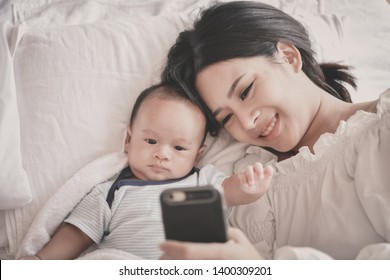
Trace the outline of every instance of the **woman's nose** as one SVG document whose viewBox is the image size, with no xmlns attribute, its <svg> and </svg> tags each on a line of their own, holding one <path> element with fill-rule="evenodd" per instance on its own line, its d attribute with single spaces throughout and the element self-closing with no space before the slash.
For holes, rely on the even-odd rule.
<svg viewBox="0 0 390 280">
<path fill-rule="evenodd" d="M 260 114 L 260 111 L 257 111 L 247 112 L 247 110 L 243 109 L 237 114 L 236 114 L 238 119 L 242 126 L 245 130 L 251 130 L 256 128 L 256 123 L 258 118 Z"/>
</svg>

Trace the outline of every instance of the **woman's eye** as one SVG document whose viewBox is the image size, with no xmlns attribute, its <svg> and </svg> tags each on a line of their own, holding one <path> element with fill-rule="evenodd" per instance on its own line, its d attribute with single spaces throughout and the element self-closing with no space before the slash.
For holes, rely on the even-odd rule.
<svg viewBox="0 0 390 280">
<path fill-rule="evenodd" d="M 223 128 L 229 121 L 233 115 L 233 113 L 230 113 L 222 119 L 221 124 Z"/>
<path fill-rule="evenodd" d="M 181 151 L 185 150 L 185 148 L 181 146 L 174 146 L 174 150 L 175 149 L 179 151 Z"/>
<path fill-rule="evenodd" d="M 254 83 L 255 82 L 252 82 L 240 93 L 239 98 L 242 100 L 240 101 L 244 101 L 252 87 Z"/>
<path fill-rule="evenodd" d="M 145 139 L 145 140 L 148 144 L 152 144 L 153 145 L 157 143 L 157 141 L 153 139 Z"/>
</svg>

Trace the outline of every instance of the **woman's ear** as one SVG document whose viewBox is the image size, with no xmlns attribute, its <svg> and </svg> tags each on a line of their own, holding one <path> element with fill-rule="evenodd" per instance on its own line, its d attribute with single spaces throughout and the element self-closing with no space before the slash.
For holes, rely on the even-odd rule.
<svg viewBox="0 0 390 280">
<path fill-rule="evenodd" d="M 132 126 L 128 125 L 127 130 L 127 134 L 125 140 L 124 147 L 125 145 L 125 150 L 128 154 L 128 151 L 130 147 L 131 131 L 131 127 Z"/>
<path fill-rule="evenodd" d="M 302 62 L 301 55 L 299 51 L 295 46 L 294 44 L 290 43 L 282 42 L 278 42 L 276 45 L 279 54 L 283 60 L 291 65 L 296 73 L 298 73 L 302 68 Z"/>
</svg>

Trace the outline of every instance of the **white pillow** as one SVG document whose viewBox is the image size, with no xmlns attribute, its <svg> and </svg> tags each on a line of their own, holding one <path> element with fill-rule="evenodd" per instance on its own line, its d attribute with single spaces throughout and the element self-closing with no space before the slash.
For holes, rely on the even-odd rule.
<svg viewBox="0 0 390 280">
<path fill-rule="evenodd" d="M 91 17 L 87 9 L 65 9 L 68 13 L 71 25 L 67 20 L 68 17 L 61 14 L 63 8 L 56 9 L 52 5 L 48 10 L 37 13 L 38 18 L 30 17 L 27 21 L 31 27 L 24 35 L 14 56 L 14 69 L 20 119 L 21 143 L 21 152 L 24 167 L 29 177 L 33 199 L 28 206 L 8 213 L 8 238 L 19 237 L 10 244 L 9 252 L 16 252 L 18 243 L 23 236 L 37 212 L 48 198 L 75 173 L 88 163 L 101 156 L 122 149 L 124 134 L 135 99 L 143 89 L 158 81 L 169 48 L 175 40 L 178 33 L 191 24 L 193 13 L 161 13 L 155 16 L 122 17 L 118 11 L 105 14 L 103 18 L 114 20 L 96 21 L 98 13 L 93 8 Z M 210 141 L 209 155 L 216 155 L 224 149 L 230 140 L 222 145 L 220 141 Z M 237 156 L 242 156 L 245 146 L 238 146 Z M 224 164 L 218 156 L 208 158 L 218 158 L 218 163 Z M 330 32 L 337 32 L 330 25 Z M 82 22 L 87 24 L 77 24 L 77 19 Z"/>
<path fill-rule="evenodd" d="M 88 163 L 101 156 L 122 149 L 124 134 L 135 99 L 143 89 L 158 81 L 162 65 L 169 47 L 173 44 L 178 31 L 184 29 L 189 16 L 180 14 L 149 17 L 140 17 L 136 19 L 109 21 L 83 25 L 48 28 L 32 28 L 26 31 L 15 54 L 14 61 L 14 68 L 20 118 L 21 144 L 21 152 L 25 169 L 29 177 L 32 190 L 33 200 L 28 206 L 8 213 L 7 226 L 8 238 L 19 238 L 23 236 L 37 212 L 48 198 L 75 173 Z M 10 243 L 10 252 L 15 253 L 20 239 Z"/>
<path fill-rule="evenodd" d="M 297 14 L 299 15 L 292 15 L 303 24 L 306 28 L 308 30 L 309 36 L 312 42 L 312 47 L 316 54 L 315 56 L 318 62 L 339 62 L 348 64 L 348 54 L 345 41 L 350 28 L 350 18 L 344 15 L 326 14 Z"/>
<path fill-rule="evenodd" d="M 65 0 L 14 0 L 14 21 L 26 21 L 30 26 L 39 27 L 49 27 L 69 25 L 75 25 L 88 23 L 105 20 L 109 20 L 121 18 L 126 19 L 142 16 L 154 16 L 166 13 L 190 11 L 196 7 L 202 6 L 213 0 L 172 0 L 168 1 L 154 0 Z"/>
<path fill-rule="evenodd" d="M 1 69 L 9 78 L 15 71 L 15 79 L 9 82 L 16 86 L 19 117 L 13 112 L 12 118 L 20 117 L 21 126 L 1 126 L 0 135 L 12 141 L 15 151 L 7 151 L 16 160 L 8 161 L 7 172 L 12 180 L 7 186 L 29 186 L 23 175 L 22 163 L 30 180 L 32 195 L 28 190 L 20 192 L 30 196 L 26 202 L 33 200 L 28 206 L 11 210 L 0 211 L 0 258 L 8 258 L 16 253 L 21 240 L 36 214 L 47 199 L 77 171 L 86 164 L 100 156 L 122 148 L 123 137 L 133 103 L 140 91 L 159 79 L 160 66 L 165 58 L 167 50 L 174 41 L 178 31 L 185 28 L 185 23 L 190 21 L 187 14 L 177 14 L 181 10 L 191 10 L 191 5 L 195 5 L 196 0 L 162 2 L 157 0 L 131 1 L 116 0 L 114 4 L 110 1 L 55 1 L 46 0 L 25 2 L 14 6 L 14 15 L 20 15 L 16 18 L 31 26 L 16 51 L 13 69 L 2 64 Z M 16 105 L 15 96 L 6 100 L 2 89 L 1 95 L 6 109 L 11 108 L 10 99 Z M 125 15 L 122 21 L 84 23 L 95 20 L 120 18 L 120 14 Z M 11 205 L 10 196 L 2 195 L 9 208 L 24 206 L 20 203 Z M 151 17 L 142 14 L 161 14 L 170 11 L 176 14 L 172 16 L 168 15 Z M 8 123 L 10 116 L 2 114 L 0 123 Z M 0 48 L 1 57 L 8 57 L 7 49 Z M 87 5 L 96 6 L 90 12 Z M 2 141 L 1 149 L 8 147 Z M 20 148 L 17 143 L 21 133 Z M 110 9 L 106 10 L 107 5 L 112 5 Z M 125 12 L 132 14 L 131 19 Z"/>
<path fill-rule="evenodd" d="M 109 21 L 73 26 L 56 27 L 48 29 L 32 28 L 26 32 L 16 52 L 14 60 L 22 136 L 22 154 L 27 155 L 24 163 L 29 174 L 33 174 L 31 180 L 34 187 L 54 190 L 84 165 L 101 155 L 121 149 L 124 130 L 128 122 L 133 104 L 137 96 L 143 89 L 159 80 L 160 71 L 169 46 L 174 42 L 177 32 L 185 27 L 187 19 L 182 13 L 155 17 L 140 17 L 136 19 Z M 39 164 L 35 161 L 39 158 Z"/>
<path fill-rule="evenodd" d="M 24 206 L 32 200 L 31 191 L 27 175 L 22 164 L 22 157 L 20 149 L 20 125 L 16 92 L 15 87 L 14 75 L 12 59 L 12 53 L 22 28 L 13 28 L 9 22 L 0 22 L 0 29 L 0 63 L 0 136 L 0 160 L 1 164 L 0 173 L 0 210 L 6 209 L 10 209 Z"/>
</svg>

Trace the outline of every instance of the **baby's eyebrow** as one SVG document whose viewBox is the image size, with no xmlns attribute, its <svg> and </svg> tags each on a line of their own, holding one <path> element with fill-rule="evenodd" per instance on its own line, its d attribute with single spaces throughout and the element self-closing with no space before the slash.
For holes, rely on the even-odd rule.
<svg viewBox="0 0 390 280">
<path fill-rule="evenodd" d="M 222 110 L 222 108 L 217 108 L 213 113 L 214 117 L 216 117 Z"/>
</svg>

